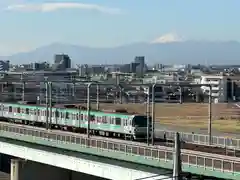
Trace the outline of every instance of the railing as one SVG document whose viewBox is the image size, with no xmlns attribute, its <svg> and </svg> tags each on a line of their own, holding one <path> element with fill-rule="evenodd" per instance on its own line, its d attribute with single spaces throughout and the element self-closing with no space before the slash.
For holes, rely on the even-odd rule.
<svg viewBox="0 0 240 180">
<path fill-rule="evenodd" d="M 172 148 L 164 147 L 159 147 L 139 146 L 132 144 L 128 144 L 110 141 L 96 139 L 92 138 L 90 139 L 77 135 L 73 135 L 65 134 L 61 132 L 53 132 L 49 131 L 23 127 L 18 127 L 13 125 L 7 124 L 0 124 L 0 132 L 11 132 L 17 139 L 17 136 L 28 136 L 41 138 L 45 140 L 54 142 L 58 144 L 75 144 L 79 145 L 78 148 L 85 147 L 97 149 L 100 151 L 98 155 L 103 155 L 100 150 L 106 150 L 121 153 L 128 155 L 137 155 L 145 157 L 146 159 L 150 159 L 165 162 L 172 162 L 174 153 Z M 207 168 L 211 170 L 219 170 L 223 172 L 229 172 L 236 173 L 240 172 L 240 158 L 218 155 L 186 150 L 182 150 L 181 156 L 183 164 L 190 166 L 193 166 Z"/>
<path fill-rule="evenodd" d="M 212 136 L 212 145 L 225 148 L 240 150 L 240 139 L 230 138 L 223 137 L 217 136 Z M 180 132 L 180 139 L 185 142 L 187 143 L 191 143 L 203 145 L 208 145 L 209 141 L 209 137 L 208 135 L 200 134 L 194 134 L 190 133 Z M 161 137 L 163 137 L 165 133 L 166 137 L 166 139 L 173 140 L 174 140 L 175 134 L 177 132 L 173 131 L 168 131 L 160 130 L 156 130 Z"/>
</svg>

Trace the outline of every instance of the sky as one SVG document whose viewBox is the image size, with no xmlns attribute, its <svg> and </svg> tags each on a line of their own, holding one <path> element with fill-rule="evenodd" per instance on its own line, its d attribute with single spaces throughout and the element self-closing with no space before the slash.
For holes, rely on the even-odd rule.
<svg viewBox="0 0 240 180">
<path fill-rule="evenodd" d="M 50 1 L 38 0 L 0 0 L 0 22 L 1 26 L 0 35 L 0 55 L 9 55 L 19 52 L 28 51 L 35 48 L 57 42 L 94 47 L 110 47 L 139 42 L 177 41 L 184 40 L 199 40 L 222 41 L 233 40 L 240 41 L 240 10 L 240 0 L 154 0 L 76 0 L 72 1 L 64 0 L 54 0 Z"/>
</svg>

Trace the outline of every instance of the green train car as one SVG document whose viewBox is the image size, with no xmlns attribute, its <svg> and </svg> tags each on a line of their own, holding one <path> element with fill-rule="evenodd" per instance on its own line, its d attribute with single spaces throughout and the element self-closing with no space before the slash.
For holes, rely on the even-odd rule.
<svg viewBox="0 0 240 180">
<path fill-rule="evenodd" d="M 79 130 L 85 133 L 88 126 L 88 111 L 84 110 L 52 107 L 51 113 L 48 107 L 48 116 L 47 113 L 46 107 L 35 105 L 14 104 L 6 103 L 1 103 L 1 110 L 0 115 L 9 121 L 14 123 L 29 124 L 29 125 L 46 127 L 47 119 L 52 128 L 58 128 L 68 130 Z M 98 111 L 90 111 L 90 129 L 91 133 L 95 135 L 110 136 L 114 136 L 135 139 L 143 139 L 147 137 L 147 125 L 149 125 L 149 134 L 151 134 L 151 117 L 149 118 L 145 115 L 132 114 L 124 113 L 113 113 Z M 149 120 L 149 123 L 146 121 Z"/>
</svg>

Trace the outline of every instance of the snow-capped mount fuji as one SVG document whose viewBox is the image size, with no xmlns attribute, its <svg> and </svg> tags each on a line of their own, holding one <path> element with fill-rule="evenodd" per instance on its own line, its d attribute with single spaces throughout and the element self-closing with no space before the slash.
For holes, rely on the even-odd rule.
<svg viewBox="0 0 240 180">
<path fill-rule="evenodd" d="M 184 38 L 183 37 L 178 35 L 175 33 L 170 33 L 163 35 L 157 38 L 150 42 L 151 44 L 166 43 L 182 42 L 184 41 Z"/>
</svg>

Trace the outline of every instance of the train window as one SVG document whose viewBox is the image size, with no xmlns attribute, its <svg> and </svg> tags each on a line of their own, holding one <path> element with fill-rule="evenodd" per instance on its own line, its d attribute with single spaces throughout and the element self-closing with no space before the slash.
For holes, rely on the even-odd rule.
<svg viewBox="0 0 240 180">
<path fill-rule="evenodd" d="M 7 111 L 12 112 L 12 106 L 9 106 L 9 110 Z"/>
<path fill-rule="evenodd" d="M 132 125 L 135 126 L 137 125 L 139 127 L 146 127 L 148 123 L 147 124 L 148 119 L 147 116 L 135 116 L 132 122 Z M 151 117 L 149 117 L 149 122 L 150 124 L 149 125 L 151 126 Z"/>
<path fill-rule="evenodd" d="M 83 114 L 80 114 L 80 120 L 83 120 Z"/>
<path fill-rule="evenodd" d="M 40 110 L 38 108 L 37 113 L 38 117 L 40 114 Z"/>
<path fill-rule="evenodd" d="M 66 118 L 69 119 L 69 114 L 70 113 L 66 112 Z"/>
<path fill-rule="evenodd" d="M 59 113 L 61 114 L 61 118 L 64 118 L 64 113 L 63 112 Z"/>
<path fill-rule="evenodd" d="M 89 120 L 94 121 L 95 121 L 95 115 L 91 115 L 91 119 Z"/>
<path fill-rule="evenodd" d="M 106 118 L 110 125 L 111 123 L 112 125 L 112 121 L 111 117 L 108 117 Z"/>
<path fill-rule="evenodd" d="M 116 117 L 115 119 L 116 123 L 115 121 L 116 125 L 121 125 L 121 118 Z"/>
<path fill-rule="evenodd" d="M 101 123 L 102 122 L 102 118 L 99 116 L 97 116 L 97 122 Z"/>
<path fill-rule="evenodd" d="M 20 111 L 20 107 L 17 108 L 17 113 L 20 113 L 21 109 Z"/>
<path fill-rule="evenodd" d="M 110 118 L 106 116 L 105 119 L 106 117 L 105 123 L 107 123 L 111 124 L 111 119 Z"/>
<path fill-rule="evenodd" d="M 26 114 L 29 114 L 29 108 L 26 108 Z"/>
<path fill-rule="evenodd" d="M 76 114 L 72 113 L 71 116 L 72 114 L 71 119 L 73 119 L 75 120 L 76 118 Z"/>
<path fill-rule="evenodd" d="M 102 123 L 107 123 L 107 117 L 106 116 L 102 116 Z"/>
<path fill-rule="evenodd" d="M 9 107 L 5 106 L 3 107 L 4 111 L 8 110 L 8 108 Z"/>
<path fill-rule="evenodd" d="M 115 118 L 114 117 L 110 117 L 110 120 L 111 124 L 115 124 Z"/>
<path fill-rule="evenodd" d="M 79 114 L 77 112 L 76 116 L 76 120 L 79 120 Z"/>
<path fill-rule="evenodd" d="M 59 111 L 56 110 L 55 113 L 55 117 L 58 118 L 59 118 Z"/>
<path fill-rule="evenodd" d="M 106 117 L 107 122 L 105 123 L 109 122 L 109 124 L 114 124 L 113 120 L 114 119 L 110 117 Z"/>
<path fill-rule="evenodd" d="M 128 125 L 127 120 L 128 119 L 124 119 L 124 126 L 127 126 Z"/>
</svg>

